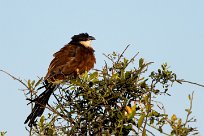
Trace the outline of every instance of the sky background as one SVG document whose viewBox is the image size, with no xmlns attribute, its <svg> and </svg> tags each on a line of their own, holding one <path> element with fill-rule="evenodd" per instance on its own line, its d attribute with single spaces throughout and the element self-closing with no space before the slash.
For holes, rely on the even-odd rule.
<svg viewBox="0 0 204 136">
<path fill-rule="evenodd" d="M 127 45 L 132 44 L 126 53 L 126 57 L 131 58 L 135 53 L 140 52 L 139 57 L 143 57 L 147 61 L 152 61 L 155 63 L 150 67 L 150 71 L 155 70 L 163 63 L 167 62 L 176 74 L 180 78 L 199 83 L 204 84 L 204 65 L 203 61 L 204 55 L 204 0 L 132 0 L 128 1 L 110 0 L 97 1 L 95 0 L 82 1 L 77 0 L 73 1 L 67 0 L 12 0 L 0 0 L 0 68 L 24 80 L 32 79 L 36 79 L 45 75 L 53 54 L 70 41 L 70 37 L 81 32 L 87 32 L 91 35 L 95 36 L 97 40 L 93 42 L 97 63 L 95 68 L 99 69 L 103 66 L 105 57 L 101 54 L 110 53 L 113 51 L 122 52 Z M 29 135 L 26 131 L 23 123 L 30 111 L 30 106 L 26 106 L 27 102 L 23 93 L 17 89 L 23 88 L 23 86 L 6 75 L 0 72 L 0 131 L 7 131 L 9 136 L 19 135 L 24 136 Z M 171 115 L 174 113 L 181 117 L 187 115 L 184 111 L 189 105 L 187 97 L 194 90 L 193 114 L 197 119 L 196 125 L 203 136 L 204 134 L 204 96 L 204 88 L 192 85 L 186 84 L 181 85 L 177 84 L 172 88 L 170 93 L 173 97 L 163 96 L 161 99 L 165 105 L 167 113 Z"/>
</svg>

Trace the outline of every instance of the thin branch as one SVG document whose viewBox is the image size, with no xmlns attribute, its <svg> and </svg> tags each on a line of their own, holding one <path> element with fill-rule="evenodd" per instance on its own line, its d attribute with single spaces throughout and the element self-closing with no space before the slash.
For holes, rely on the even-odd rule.
<svg viewBox="0 0 204 136">
<path fill-rule="evenodd" d="M 148 122 L 147 124 L 148 126 L 158 131 L 158 128 L 154 126 L 149 124 Z M 164 132 L 159 132 L 162 134 L 167 135 L 165 136 L 170 136 L 170 135 Z"/>
<path fill-rule="evenodd" d="M 115 63 L 118 63 L 121 58 L 130 45 L 131 44 L 127 45 L 123 52 L 122 52 L 118 58 L 117 62 Z"/>
<path fill-rule="evenodd" d="M 6 74 L 15 80 L 19 81 L 19 82 L 25 86 L 27 88 L 29 88 L 21 79 L 17 78 L 9 73 L 3 70 L 0 70 L 2 72 Z"/>
<path fill-rule="evenodd" d="M 138 57 L 139 52 L 137 52 L 131 59 L 128 63 L 127 65 L 129 65 L 132 61 L 133 60 L 134 60 L 137 55 Z"/>
<path fill-rule="evenodd" d="M 65 110 L 65 112 L 69 113 L 68 112 L 64 107 L 63 109 L 63 106 L 60 101 L 57 97 L 55 93 L 53 93 L 53 95 L 57 101 L 60 106 L 61 112 L 65 113 L 64 112 Z M 63 111 L 63 110 L 64 110 L 64 111 Z"/>
<path fill-rule="evenodd" d="M 156 81 L 154 85 L 154 80 L 152 80 L 150 91 L 148 92 L 149 98 L 149 103 L 147 104 L 151 105 L 152 100 L 151 95 L 151 93 L 154 87 L 157 82 Z M 148 119 L 149 114 L 151 110 L 152 109 L 148 109 L 147 112 L 145 119 L 145 123 L 143 129 L 143 133 L 146 129 L 146 127 Z"/>
<path fill-rule="evenodd" d="M 51 106 L 48 104 L 47 104 L 45 108 L 49 109 L 51 111 L 57 115 L 61 117 L 65 120 L 70 122 L 73 123 L 74 121 L 70 119 L 65 115 L 63 115 L 56 110 Z"/>
<path fill-rule="evenodd" d="M 103 53 L 104 56 L 108 58 L 108 59 L 112 61 L 113 64 L 114 62 L 114 60 L 110 58 L 110 57 Z"/>
<path fill-rule="evenodd" d="M 193 91 L 191 96 L 189 96 L 190 98 L 189 97 L 190 102 L 190 106 L 188 111 L 186 112 L 188 112 L 186 118 L 186 122 L 185 120 L 184 127 L 185 127 L 189 121 L 189 117 L 192 112 L 193 98 L 194 93 Z"/>
<path fill-rule="evenodd" d="M 178 81 L 176 82 L 182 83 L 183 82 L 192 84 L 202 87 L 204 87 L 204 85 L 197 83 L 189 81 L 187 81 L 183 79 L 179 79 L 175 81 Z"/>
<path fill-rule="evenodd" d="M 17 78 L 9 73 L 3 70 L 0 70 L 2 72 L 6 74 L 15 80 L 17 80 L 19 82 L 29 90 L 29 87 L 19 78 Z M 29 130 L 28 129 L 29 133 L 29 136 L 32 136 L 32 132 L 33 128 L 31 126 Z M 30 92 L 30 96 L 32 100 L 33 95 L 33 91 L 31 89 Z M 31 103 L 31 112 L 33 108 L 33 103 Z M 35 95 L 36 95 L 36 94 L 35 93 Z"/>
<path fill-rule="evenodd" d="M 152 100 L 152 102 L 156 102 L 155 103 L 159 109 L 163 111 L 163 114 L 166 114 L 166 111 L 163 103 L 159 101 Z M 161 104 L 162 107 L 160 107 Z M 159 106 L 159 104 L 160 104 L 160 105 Z"/>
<path fill-rule="evenodd" d="M 146 131 L 152 135 L 153 136 L 157 136 L 152 133 L 154 132 L 150 132 L 152 131 L 146 129 Z"/>
<path fill-rule="evenodd" d="M 149 114 L 151 110 L 152 109 L 147 109 L 147 113 L 145 118 L 145 122 L 142 133 L 144 133 L 144 132 L 146 129 L 146 127 L 148 119 Z M 149 94 L 149 103 L 147 104 L 151 105 L 151 92 L 149 92 L 148 96 Z"/>
<path fill-rule="evenodd" d="M 101 72 L 102 70 L 97 69 L 93 69 L 94 71 Z"/>
</svg>

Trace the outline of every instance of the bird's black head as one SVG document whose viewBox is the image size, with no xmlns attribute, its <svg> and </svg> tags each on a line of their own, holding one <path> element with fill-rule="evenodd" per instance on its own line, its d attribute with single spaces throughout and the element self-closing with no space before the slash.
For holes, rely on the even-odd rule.
<svg viewBox="0 0 204 136">
<path fill-rule="evenodd" d="M 71 38 L 73 42 L 74 41 L 85 41 L 94 40 L 96 39 L 92 36 L 91 36 L 87 33 L 81 33 L 77 35 L 75 35 Z"/>
</svg>

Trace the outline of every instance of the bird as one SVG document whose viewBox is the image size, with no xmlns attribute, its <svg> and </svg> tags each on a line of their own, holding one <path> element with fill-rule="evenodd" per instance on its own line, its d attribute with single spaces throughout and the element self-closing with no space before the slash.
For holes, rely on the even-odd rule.
<svg viewBox="0 0 204 136">
<path fill-rule="evenodd" d="M 49 66 L 48 69 L 47 73 L 44 78 L 44 85 L 45 91 L 43 92 L 38 96 L 34 99 L 29 101 L 34 103 L 34 106 L 31 112 L 24 122 L 24 124 L 28 124 L 29 128 L 36 124 L 36 118 L 42 116 L 43 113 L 51 95 L 57 89 L 60 84 L 67 81 L 68 77 L 73 77 L 75 78 L 80 75 L 91 70 L 94 66 L 96 62 L 95 54 L 94 53 L 95 51 L 92 46 L 92 40 L 96 40 L 95 37 L 91 36 L 87 33 L 81 33 L 72 37 L 71 36 L 71 41 L 63 47 L 57 52 L 53 55 L 54 57 Z"/>
</svg>

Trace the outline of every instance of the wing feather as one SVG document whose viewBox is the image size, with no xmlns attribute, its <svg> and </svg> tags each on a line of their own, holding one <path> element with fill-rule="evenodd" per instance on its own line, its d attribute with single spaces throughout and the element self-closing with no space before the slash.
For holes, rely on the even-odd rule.
<svg viewBox="0 0 204 136">
<path fill-rule="evenodd" d="M 54 56 L 54 59 L 52 60 L 48 69 L 48 72 L 45 78 L 45 79 L 50 80 L 53 82 L 57 80 L 62 80 L 66 78 L 67 76 L 72 75 L 76 76 L 77 74 L 81 74 L 85 72 L 85 71 L 89 71 L 94 65 L 96 61 L 95 58 L 94 54 L 94 50 L 91 48 L 87 48 L 83 46 L 79 45 L 68 44 L 62 48 L 52 56 Z"/>
<path fill-rule="evenodd" d="M 48 69 L 48 72 L 45 78 L 46 79 L 48 79 L 58 75 L 70 75 L 75 72 L 75 68 L 79 65 L 81 60 L 78 54 L 79 50 L 79 47 L 74 45 L 69 44 L 69 45 L 64 46 L 62 49 L 54 54 L 54 59 L 52 60 Z M 56 76 L 55 78 L 57 78 Z"/>
</svg>

